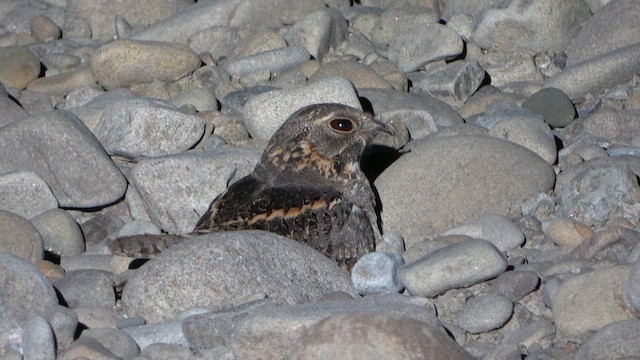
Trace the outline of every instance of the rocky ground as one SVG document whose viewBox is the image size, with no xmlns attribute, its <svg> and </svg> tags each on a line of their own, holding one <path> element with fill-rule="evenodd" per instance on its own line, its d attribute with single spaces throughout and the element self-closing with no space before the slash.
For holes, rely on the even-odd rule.
<svg viewBox="0 0 640 360">
<path fill-rule="evenodd" d="M 210 1 L 178 0 L 3 0 L 0 7 L 0 195 L 0 359 L 472 359 L 640 359 L 640 185 L 640 42 L 640 2 L 633 0 L 362 0 L 352 5 L 349 0 L 226 0 Z M 384 241 L 347 274 L 319 253 L 291 240 L 259 231 L 213 234 L 180 243 L 147 263 L 110 254 L 108 243 L 125 234 L 189 233 L 209 202 L 231 182 L 252 171 L 265 142 L 289 114 L 306 104 L 334 101 L 369 110 L 396 129 L 396 137 L 380 139 L 362 162 L 379 194 Z"/>
</svg>

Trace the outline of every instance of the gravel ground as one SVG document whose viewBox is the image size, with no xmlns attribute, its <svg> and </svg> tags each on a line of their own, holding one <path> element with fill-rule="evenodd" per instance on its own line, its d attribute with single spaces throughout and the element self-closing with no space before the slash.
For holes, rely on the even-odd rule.
<svg viewBox="0 0 640 360">
<path fill-rule="evenodd" d="M 633 0 L 359 0 L 258 0 L 120 0 L 7 0 L 0 4 L 0 359 L 558 359 L 640 359 L 640 84 L 640 2 Z M 396 130 L 396 137 L 379 138 L 362 163 L 379 196 L 383 241 L 348 273 L 314 250 L 284 237 L 258 231 L 209 234 L 175 245 L 148 262 L 112 255 L 107 246 L 117 237 L 136 234 L 188 233 L 214 197 L 253 169 L 268 139 L 289 115 L 306 104 L 338 102 L 372 112 Z"/>
</svg>

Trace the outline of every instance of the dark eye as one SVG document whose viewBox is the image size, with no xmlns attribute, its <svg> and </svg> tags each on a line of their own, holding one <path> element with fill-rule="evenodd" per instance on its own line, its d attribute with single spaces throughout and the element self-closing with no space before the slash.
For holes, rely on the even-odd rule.
<svg viewBox="0 0 640 360">
<path fill-rule="evenodd" d="M 330 121 L 330 125 L 332 129 L 339 132 L 343 132 L 347 133 L 352 131 L 354 127 L 354 125 L 352 121 L 348 119 L 335 119 Z"/>
</svg>

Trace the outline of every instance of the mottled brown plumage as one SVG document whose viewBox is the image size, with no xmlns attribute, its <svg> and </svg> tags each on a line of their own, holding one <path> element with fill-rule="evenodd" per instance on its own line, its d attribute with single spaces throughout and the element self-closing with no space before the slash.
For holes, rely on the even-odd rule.
<svg viewBox="0 0 640 360">
<path fill-rule="evenodd" d="M 381 238 L 374 209 L 375 197 L 368 180 L 360 169 L 359 162 L 365 147 L 376 134 L 391 131 L 386 127 L 364 112 L 344 105 L 334 104 L 318 104 L 302 108 L 289 117 L 271 138 L 261 159 L 252 173 L 234 183 L 211 203 L 210 207 L 197 223 L 193 233 L 200 234 L 210 232 L 252 229 L 259 229 L 283 235 L 308 245 L 335 260 L 349 269 L 361 255 L 374 250 L 376 241 Z"/>
</svg>

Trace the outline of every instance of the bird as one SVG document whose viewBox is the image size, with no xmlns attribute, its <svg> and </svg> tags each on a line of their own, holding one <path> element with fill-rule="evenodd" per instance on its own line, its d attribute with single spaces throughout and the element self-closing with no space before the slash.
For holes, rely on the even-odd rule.
<svg viewBox="0 0 640 360">
<path fill-rule="evenodd" d="M 199 235 L 213 232 L 247 230 L 252 229 L 276 233 L 305 244 L 334 260 L 345 270 L 351 269 L 357 260 L 365 254 L 374 251 L 376 245 L 382 238 L 375 209 L 377 201 L 370 183 L 360 167 L 361 158 L 366 148 L 377 135 L 383 133 L 393 134 L 393 130 L 366 112 L 349 106 L 335 103 L 323 103 L 305 106 L 292 114 L 271 137 L 259 161 L 251 173 L 233 183 L 221 194 L 215 198 L 197 223 L 191 235 Z M 146 245 L 152 251 L 158 251 L 181 239 L 168 236 L 164 244 Z M 123 244 L 112 247 L 122 251 Z"/>
</svg>

